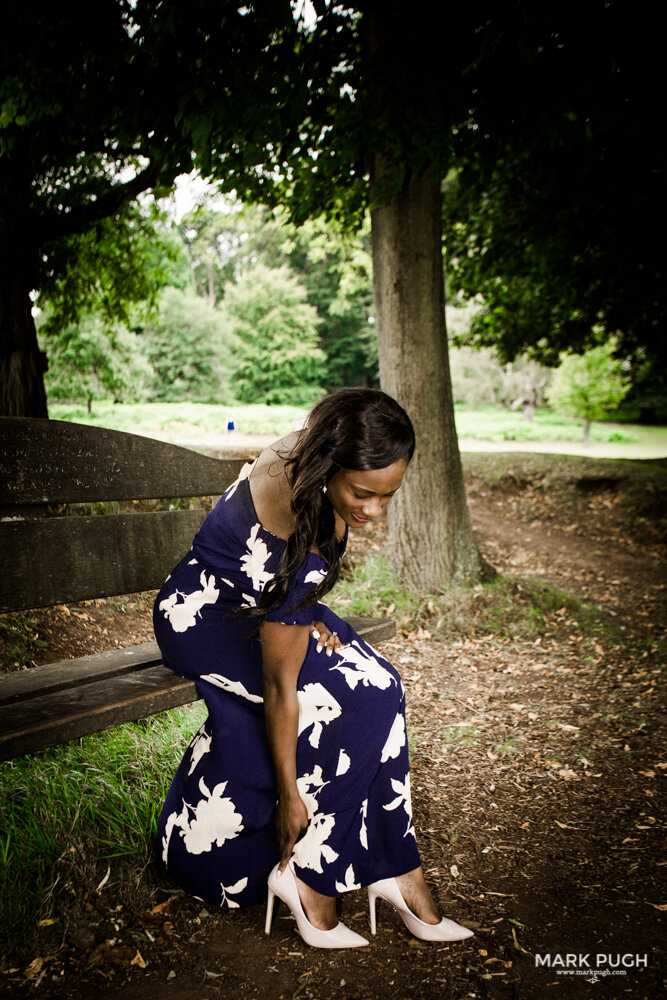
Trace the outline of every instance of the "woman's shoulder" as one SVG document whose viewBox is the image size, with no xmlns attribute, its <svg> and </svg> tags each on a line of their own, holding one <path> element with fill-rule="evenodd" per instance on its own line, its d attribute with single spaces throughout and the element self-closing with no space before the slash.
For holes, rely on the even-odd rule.
<svg viewBox="0 0 667 1000">
<path fill-rule="evenodd" d="M 257 517 L 264 528 L 280 538 L 287 539 L 294 529 L 294 516 L 291 506 L 291 491 L 286 472 L 286 462 L 298 438 L 297 433 L 293 433 L 278 440 L 262 451 L 254 464 L 249 477 L 249 485 Z"/>
</svg>

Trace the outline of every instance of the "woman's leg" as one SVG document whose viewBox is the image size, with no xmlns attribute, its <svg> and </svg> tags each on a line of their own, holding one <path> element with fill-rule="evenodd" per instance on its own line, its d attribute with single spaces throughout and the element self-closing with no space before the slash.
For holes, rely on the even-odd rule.
<svg viewBox="0 0 667 1000">
<path fill-rule="evenodd" d="M 420 919 L 426 923 L 437 925 L 441 918 L 429 888 L 424 879 L 423 871 L 421 867 L 395 878 L 403 898 L 409 909 Z"/>
<path fill-rule="evenodd" d="M 329 930 L 336 926 L 338 919 L 336 911 L 336 897 L 325 896 L 311 888 L 295 875 L 299 897 L 309 922 L 315 927 L 322 930 Z"/>
</svg>

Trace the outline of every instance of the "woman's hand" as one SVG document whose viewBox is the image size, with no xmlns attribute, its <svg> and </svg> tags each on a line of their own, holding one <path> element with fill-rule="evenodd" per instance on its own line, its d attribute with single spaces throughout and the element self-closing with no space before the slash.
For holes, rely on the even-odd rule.
<svg viewBox="0 0 667 1000">
<path fill-rule="evenodd" d="M 323 622 L 317 622 L 313 621 L 310 627 L 310 635 L 317 640 L 316 650 L 318 653 L 326 649 L 326 656 L 331 656 L 333 652 L 338 653 L 344 644 L 341 641 L 336 632 L 332 632 Z"/>
<path fill-rule="evenodd" d="M 291 857 L 295 843 L 307 828 L 309 820 L 307 810 L 296 789 L 293 794 L 282 796 L 278 799 L 274 820 L 276 826 L 280 856 L 279 871 L 283 872 Z"/>
</svg>

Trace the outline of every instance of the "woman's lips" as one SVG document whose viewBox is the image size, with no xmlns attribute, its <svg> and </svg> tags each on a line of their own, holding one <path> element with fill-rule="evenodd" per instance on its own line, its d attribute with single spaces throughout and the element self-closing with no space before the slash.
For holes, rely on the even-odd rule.
<svg viewBox="0 0 667 1000">
<path fill-rule="evenodd" d="M 363 523 L 364 524 L 368 523 L 370 519 L 368 518 L 363 518 L 357 515 L 353 512 L 352 511 L 352 515 L 355 520 L 359 523 Z"/>
</svg>

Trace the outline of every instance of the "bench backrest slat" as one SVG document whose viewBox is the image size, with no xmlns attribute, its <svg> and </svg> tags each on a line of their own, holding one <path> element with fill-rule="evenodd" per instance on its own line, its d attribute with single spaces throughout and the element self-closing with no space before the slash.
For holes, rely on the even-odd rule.
<svg viewBox="0 0 667 1000">
<path fill-rule="evenodd" d="M 0 522 L 0 550 L 8 555 L 0 575 L 0 612 L 4 612 L 149 590 L 159 587 L 173 567 L 190 549 L 193 537 L 207 513 L 204 509 L 141 514 L 55 517 L 38 521 L 22 520 Z"/>
<path fill-rule="evenodd" d="M 221 495 L 237 477 L 246 459 L 216 459 L 178 446 L 137 435 L 67 422 L 28 418 L 0 417 L 0 549 L 3 564 L 0 576 L 0 613 L 157 589 L 179 559 L 187 553 L 207 511 L 187 510 L 101 514 L 90 517 L 71 512 L 55 517 L 55 509 L 46 505 Z"/>
<path fill-rule="evenodd" d="M 188 449 L 139 435 L 62 421 L 33 418 L 2 417 L 0 421 L 0 507 L 27 504 L 85 502 L 219 495 L 236 477 L 243 462 L 235 459 L 223 460 L 199 454 Z"/>
</svg>

